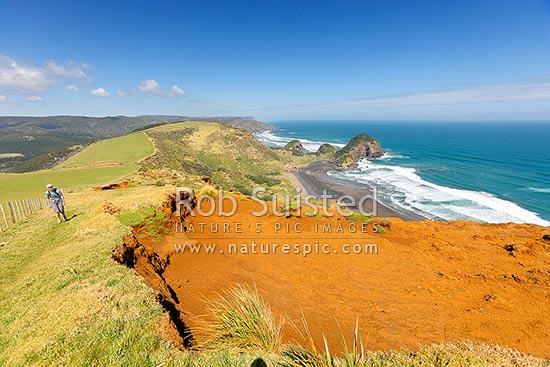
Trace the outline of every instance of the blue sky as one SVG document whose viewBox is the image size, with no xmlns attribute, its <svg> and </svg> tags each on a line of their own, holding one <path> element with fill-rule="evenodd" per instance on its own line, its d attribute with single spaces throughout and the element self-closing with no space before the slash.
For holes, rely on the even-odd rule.
<svg viewBox="0 0 550 367">
<path fill-rule="evenodd" d="M 0 1 L 0 115 L 36 115 L 69 114 L 101 116 L 122 114 L 249 115 L 265 120 L 290 119 L 468 120 L 550 120 L 550 0 L 400 1 L 150 1 Z"/>
</svg>

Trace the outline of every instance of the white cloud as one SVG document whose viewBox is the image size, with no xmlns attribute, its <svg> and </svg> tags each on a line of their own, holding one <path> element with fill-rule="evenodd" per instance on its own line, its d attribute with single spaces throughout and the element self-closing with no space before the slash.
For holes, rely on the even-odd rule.
<svg viewBox="0 0 550 367">
<path fill-rule="evenodd" d="M 159 83 L 152 79 L 147 79 L 149 80 L 144 80 L 139 87 L 131 89 L 129 93 L 142 93 L 155 94 L 159 92 Z"/>
<path fill-rule="evenodd" d="M 21 62 L 11 57 L 0 54 L 0 89 L 14 90 L 22 93 L 43 92 L 47 91 L 51 85 L 62 82 L 63 79 L 77 79 L 86 82 L 91 82 L 91 78 L 86 71 L 92 68 L 88 64 L 69 61 L 63 64 L 59 64 L 53 61 L 49 61 L 45 66 L 39 66 L 28 63 Z M 72 84 L 64 86 L 67 90 L 77 92 L 78 88 Z"/>
<path fill-rule="evenodd" d="M 127 96 L 127 92 L 121 91 L 117 91 L 117 96 L 120 97 L 125 97 Z"/>
<path fill-rule="evenodd" d="M 12 89 L 24 92 L 33 91 L 46 91 L 49 86 L 55 82 L 48 75 L 44 69 L 32 65 L 28 65 L 17 62 L 15 59 L 0 54 L 0 88 Z"/>
<path fill-rule="evenodd" d="M 15 104 L 15 102 L 12 98 L 2 95 L 0 95 L 0 104 Z"/>
<path fill-rule="evenodd" d="M 367 98 L 310 106 L 311 107 L 324 108 L 328 109 L 346 107 L 369 107 L 378 108 L 405 106 L 441 105 L 481 103 L 550 99 L 550 80 L 540 79 L 532 79 L 524 81 L 481 86 L 456 89 L 414 93 L 405 95 L 390 97 L 379 97 Z"/>
<path fill-rule="evenodd" d="M 95 96 L 102 97 L 106 97 L 110 95 L 110 93 L 103 88 L 98 88 L 90 91 L 91 94 Z"/>
<path fill-rule="evenodd" d="M 84 71 L 91 68 L 89 65 L 84 63 L 78 63 L 74 61 L 70 60 L 63 65 L 58 64 L 50 60 L 46 65 L 46 69 L 50 74 L 70 79 L 79 79 L 89 83 L 92 81 L 91 77 Z"/>
<path fill-rule="evenodd" d="M 152 79 L 148 79 L 141 82 L 140 86 L 129 90 L 126 92 L 120 92 L 119 96 L 125 96 L 128 94 L 138 94 L 142 93 L 151 96 L 156 96 L 168 98 L 173 98 L 180 97 L 185 95 L 185 91 L 181 88 L 176 85 L 172 86 L 169 91 L 161 90 L 158 82 Z"/>
<path fill-rule="evenodd" d="M 172 86 L 170 89 L 169 96 L 172 97 L 184 96 L 185 95 L 185 91 L 181 88 L 176 85 L 172 85 Z"/>
<path fill-rule="evenodd" d="M 75 93 L 80 91 L 79 90 L 75 85 L 69 84 L 70 85 L 65 85 L 65 89 L 68 91 L 75 92 Z"/>
<path fill-rule="evenodd" d="M 28 101 L 33 102 L 39 102 L 43 101 L 43 98 L 39 96 L 37 96 L 31 95 L 33 96 L 29 96 L 25 97 Z"/>
</svg>

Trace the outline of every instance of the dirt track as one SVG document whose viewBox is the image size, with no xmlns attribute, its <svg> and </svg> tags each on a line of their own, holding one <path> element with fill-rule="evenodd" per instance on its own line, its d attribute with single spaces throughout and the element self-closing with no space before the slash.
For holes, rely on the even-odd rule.
<svg viewBox="0 0 550 367">
<path fill-rule="evenodd" d="M 205 313 L 205 299 L 239 283 L 255 286 L 277 315 L 288 318 L 284 330 L 286 339 L 300 339 L 289 323 L 299 324 L 302 310 L 317 342 L 321 345 L 322 333 L 327 334 L 332 349 L 340 350 L 339 331 L 351 338 L 356 318 L 358 318 L 366 349 L 373 350 L 416 348 L 419 344 L 444 342 L 459 339 L 493 342 L 544 357 L 550 356 L 550 242 L 541 239 L 550 229 L 538 226 L 513 224 L 490 225 L 467 222 L 407 222 L 392 218 L 391 229 L 384 234 L 364 233 L 319 233 L 314 231 L 315 224 L 330 223 L 333 229 L 340 223 L 347 229 L 351 222 L 344 218 L 281 218 L 273 216 L 261 218 L 262 233 L 254 233 L 259 219 L 248 214 L 258 208 L 253 202 L 241 201 L 237 215 L 229 218 L 216 216 L 187 218 L 186 223 L 195 223 L 196 233 L 169 235 L 161 245 L 142 236 L 138 238 L 163 256 L 170 255 L 170 264 L 165 268 L 164 279 L 175 291 L 186 316 L 185 322 L 192 328 L 196 325 L 197 317 Z M 280 247 L 277 254 L 227 254 L 229 243 L 249 243 L 253 240 L 259 243 L 329 243 L 331 254 L 283 254 Z M 217 243 L 217 250 L 223 249 L 225 253 L 209 254 L 175 253 L 174 244 L 200 243 Z M 378 247 L 378 254 L 343 254 L 341 246 L 345 243 L 375 243 Z M 273 231 L 275 223 L 289 224 L 289 229 L 300 223 L 301 233 L 286 233 Z M 210 233 L 209 224 L 228 222 L 232 233 Z M 234 233 L 235 223 L 242 223 L 242 234 Z M 204 232 L 200 232 L 198 223 L 205 223 Z"/>
</svg>

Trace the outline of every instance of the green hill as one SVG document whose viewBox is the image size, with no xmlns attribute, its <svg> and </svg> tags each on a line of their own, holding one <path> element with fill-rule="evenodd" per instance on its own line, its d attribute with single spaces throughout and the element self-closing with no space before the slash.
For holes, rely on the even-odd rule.
<svg viewBox="0 0 550 367">
<path fill-rule="evenodd" d="M 51 169 L 25 173 L 11 174 L 0 174 L 0 202 L 17 199 L 43 197 L 46 183 L 51 183 L 67 191 L 72 191 L 122 180 L 136 172 L 140 166 L 137 162 L 154 153 L 154 149 L 152 144 L 143 132 L 140 132 L 117 138 L 100 141 L 89 146 L 69 159 L 61 165 Z"/>
<path fill-rule="evenodd" d="M 245 194 L 257 186 L 263 186 L 272 191 L 288 192 L 293 190 L 293 184 L 287 179 L 285 165 L 289 163 L 304 164 L 312 160 L 313 156 L 295 157 L 289 152 L 269 148 L 254 138 L 252 134 L 246 130 L 208 122 L 184 122 L 164 125 L 124 136 L 100 141 L 90 145 L 53 169 L 15 174 L 0 174 L 0 202 L 17 199 L 41 197 L 44 193 L 44 188 L 47 183 L 52 183 L 68 191 L 75 191 L 132 178 L 139 184 L 190 184 L 206 176 L 211 178 L 212 182 L 228 189 L 237 189 Z"/>
<path fill-rule="evenodd" d="M 70 158 L 55 168 L 57 169 L 75 167 L 93 167 L 109 165 L 118 165 L 133 164 L 149 155 L 154 154 L 154 147 L 143 132 L 139 132 L 120 137 L 101 141 L 92 144 L 88 147 Z"/>
<path fill-rule="evenodd" d="M 214 184 L 222 185 L 226 189 L 236 189 L 241 192 L 247 193 L 257 186 L 263 186 L 272 192 L 277 191 L 288 192 L 293 190 L 293 186 L 287 177 L 285 165 L 292 163 L 300 165 L 313 160 L 314 156 L 294 157 L 291 152 L 270 148 L 260 142 L 248 131 L 213 123 L 192 123 L 188 122 L 168 125 L 146 131 L 147 135 L 153 140 L 158 153 L 143 163 L 141 172 L 149 175 L 153 172 L 157 172 L 156 176 L 165 177 L 179 177 L 179 183 L 188 183 L 206 176 L 210 178 Z M 178 180 L 168 180 L 176 184 Z"/>
<path fill-rule="evenodd" d="M 206 121 L 215 122 L 229 126 L 243 128 L 253 132 L 263 131 L 276 128 L 249 117 L 212 117 L 196 118 L 184 116 L 145 115 L 132 117 L 124 116 L 90 117 L 82 116 L 48 116 L 42 117 L 20 116 L 0 116 L 0 172 L 26 172 L 43 169 L 51 168 L 57 164 L 56 160 L 62 160 L 71 154 L 70 147 L 78 145 L 85 145 L 95 141 L 121 136 L 140 130 L 145 130 L 150 127 L 180 121 Z"/>
</svg>

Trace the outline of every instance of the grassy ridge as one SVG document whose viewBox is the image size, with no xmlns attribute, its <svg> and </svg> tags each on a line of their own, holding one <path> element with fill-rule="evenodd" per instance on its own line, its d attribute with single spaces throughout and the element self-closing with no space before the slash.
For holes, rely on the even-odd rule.
<svg viewBox="0 0 550 367">
<path fill-rule="evenodd" d="M 111 252 L 129 230 L 116 216 L 104 213 L 103 204 L 108 201 L 123 214 L 150 210 L 157 205 L 171 188 L 148 187 L 131 189 L 68 194 L 68 214 L 77 216 L 69 222 L 58 225 L 50 212 L 42 212 L 0 234 L 0 362 L 0 366 L 193 366 L 201 367 L 250 366 L 255 359 L 260 357 L 270 366 L 346 367 L 351 366 L 506 366 L 519 365 L 544 366 L 544 362 L 507 348 L 466 342 L 425 347 L 417 351 L 362 352 L 351 346 L 346 355 L 336 358 L 326 355 L 325 349 L 280 343 L 279 329 L 268 308 L 254 291 L 239 288 L 212 302 L 211 316 L 203 326 L 208 333 L 205 348 L 200 351 L 182 352 L 161 338 L 159 329 L 166 319 L 152 292 L 135 272 L 110 260 Z"/>
<path fill-rule="evenodd" d="M 271 192 L 288 192 L 294 189 L 292 184 L 285 175 L 286 170 L 285 165 L 290 164 L 302 165 L 315 157 L 294 157 L 291 152 L 271 149 L 255 139 L 253 135 L 247 131 L 212 123 L 178 123 L 151 129 L 146 132 L 153 140 L 159 152 L 154 158 L 144 164 L 143 171 L 149 172 L 154 171 L 169 170 L 173 173 L 183 175 L 185 179 L 192 181 L 205 176 L 210 177 L 215 185 L 221 185 L 226 189 L 236 189 L 241 192 L 248 193 L 256 186 L 264 186 Z"/>
<path fill-rule="evenodd" d="M 105 199 L 122 195 L 126 198 L 114 198 L 116 205 L 126 206 L 147 205 L 161 198 L 162 192 L 150 192 L 143 196 L 132 189 L 122 193 L 102 192 L 69 195 L 68 215 L 78 215 L 67 223 L 58 226 L 49 212 L 44 212 L 2 234 L 0 253 L 0 365 L 11 366 L 33 365 L 46 366 L 92 365 L 96 366 L 129 365 L 153 366 L 174 358 L 175 350 L 158 336 L 156 332 L 162 313 L 152 293 L 132 271 L 111 261 L 110 253 L 129 229 L 112 216 L 102 212 L 100 203 Z M 130 203 L 129 194 L 135 201 Z"/>
</svg>

